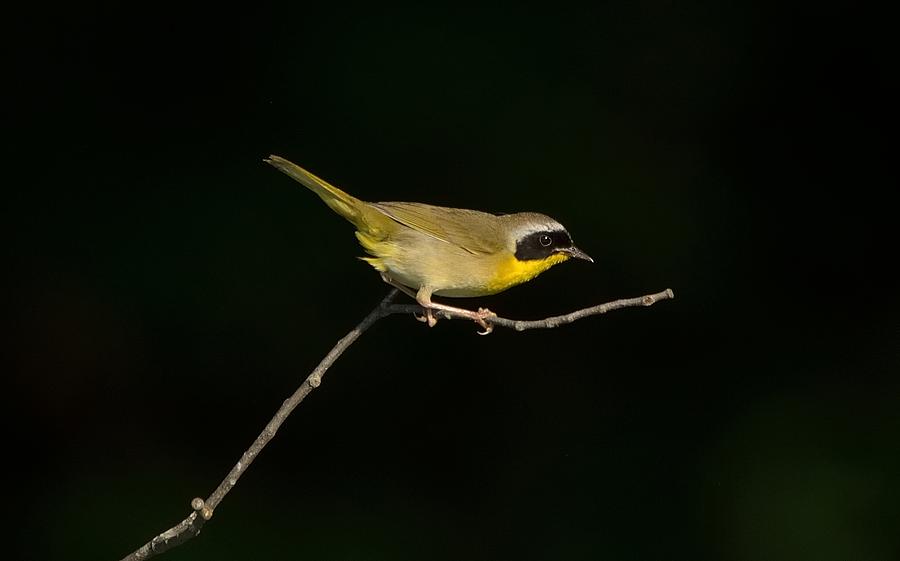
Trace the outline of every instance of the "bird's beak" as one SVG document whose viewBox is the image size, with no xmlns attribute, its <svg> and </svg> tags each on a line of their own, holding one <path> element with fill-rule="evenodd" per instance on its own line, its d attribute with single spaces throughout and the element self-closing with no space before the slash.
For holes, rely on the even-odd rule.
<svg viewBox="0 0 900 561">
<path fill-rule="evenodd" d="M 593 263 L 594 261 L 590 256 L 583 251 L 574 246 L 566 249 L 561 250 L 561 252 L 575 258 L 587 261 Z"/>
</svg>

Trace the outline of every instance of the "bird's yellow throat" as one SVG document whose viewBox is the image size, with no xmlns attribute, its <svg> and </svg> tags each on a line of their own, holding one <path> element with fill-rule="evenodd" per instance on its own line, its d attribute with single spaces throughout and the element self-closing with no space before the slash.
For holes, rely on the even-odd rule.
<svg viewBox="0 0 900 561">
<path fill-rule="evenodd" d="M 541 273 L 553 266 L 569 259 L 568 255 L 557 253 L 543 259 L 535 260 L 519 260 L 512 254 L 497 265 L 493 278 L 487 284 L 485 294 L 494 294 L 505 290 L 513 286 L 529 281 Z"/>
</svg>

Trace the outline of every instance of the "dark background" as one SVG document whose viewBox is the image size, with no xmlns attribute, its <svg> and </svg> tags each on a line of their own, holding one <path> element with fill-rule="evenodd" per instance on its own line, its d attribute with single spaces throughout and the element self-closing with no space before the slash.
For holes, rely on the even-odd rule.
<svg viewBox="0 0 900 561">
<path fill-rule="evenodd" d="M 15 133 L 6 170 L 11 314 L 7 504 L 16 505 L 15 547 L 30 559 L 116 559 L 188 514 L 190 498 L 210 493 L 282 402 L 333 345 L 387 293 L 344 222 L 307 191 L 261 162 L 270 152 L 290 158 L 365 200 L 411 200 L 500 212 L 536 210 L 560 219 L 597 264 L 568 263 L 500 296 L 454 303 L 489 307 L 508 317 L 533 318 L 672 287 L 677 300 L 585 320 L 556 330 L 476 336 L 473 324 L 446 321 L 431 330 L 404 316 L 382 320 L 340 359 L 230 494 L 199 538 L 167 554 L 167 559 L 896 559 L 900 554 L 900 342 L 894 239 L 896 61 L 885 15 L 831 7 L 743 3 L 707 6 L 653 1 L 543 10 L 419 7 L 404 9 L 259 5 L 214 9 L 81 3 L 13 17 L 17 37 L 4 112 Z"/>
</svg>

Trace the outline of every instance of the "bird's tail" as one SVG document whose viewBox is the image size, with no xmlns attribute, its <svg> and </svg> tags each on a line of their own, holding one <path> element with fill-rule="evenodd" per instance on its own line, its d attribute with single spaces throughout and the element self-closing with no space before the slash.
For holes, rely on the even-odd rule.
<svg viewBox="0 0 900 561">
<path fill-rule="evenodd" d="M 317 194 L 332 210 L 352 223 L 360 230 L 364 227 L 366 211 L 367 204 L 359 200 L 297 165 L 277 155 L 271 155 L 263 160 L 305 186 Z"/>
</svg>

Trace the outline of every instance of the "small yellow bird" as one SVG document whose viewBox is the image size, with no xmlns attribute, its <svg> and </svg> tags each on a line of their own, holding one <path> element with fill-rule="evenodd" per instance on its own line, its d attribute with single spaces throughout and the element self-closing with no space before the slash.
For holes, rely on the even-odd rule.
<svg viewBox="0 0 900 561">
<path fill-rule="evenodd" d="M 446 311 L 475 320 L 489 333 L 491 328 L 486 322 L 494 314 L 481 308 L 476 312 L 432 302 L 431 296 L 472 297 L 494 294 L 530 280 L 551 267 L 572 257 L 592 262 L 592 258 L 574 245 L 570 235 L 560 223 L 545 215 L 528 212 L 498 215 L 472 210 L 449 208 L 409 202 L 366 202 L 353 197 L 286 159 L 271 154 L 265 161 L 316 193 L 330 208 L 353 224 L 360 244 L 371 257 L 362 258 L 381 273 L 383 280 L 416 299 L 426 312 L 425 320 L 432 327 L 436 322 L 435 311 Z"/>
</svg>

